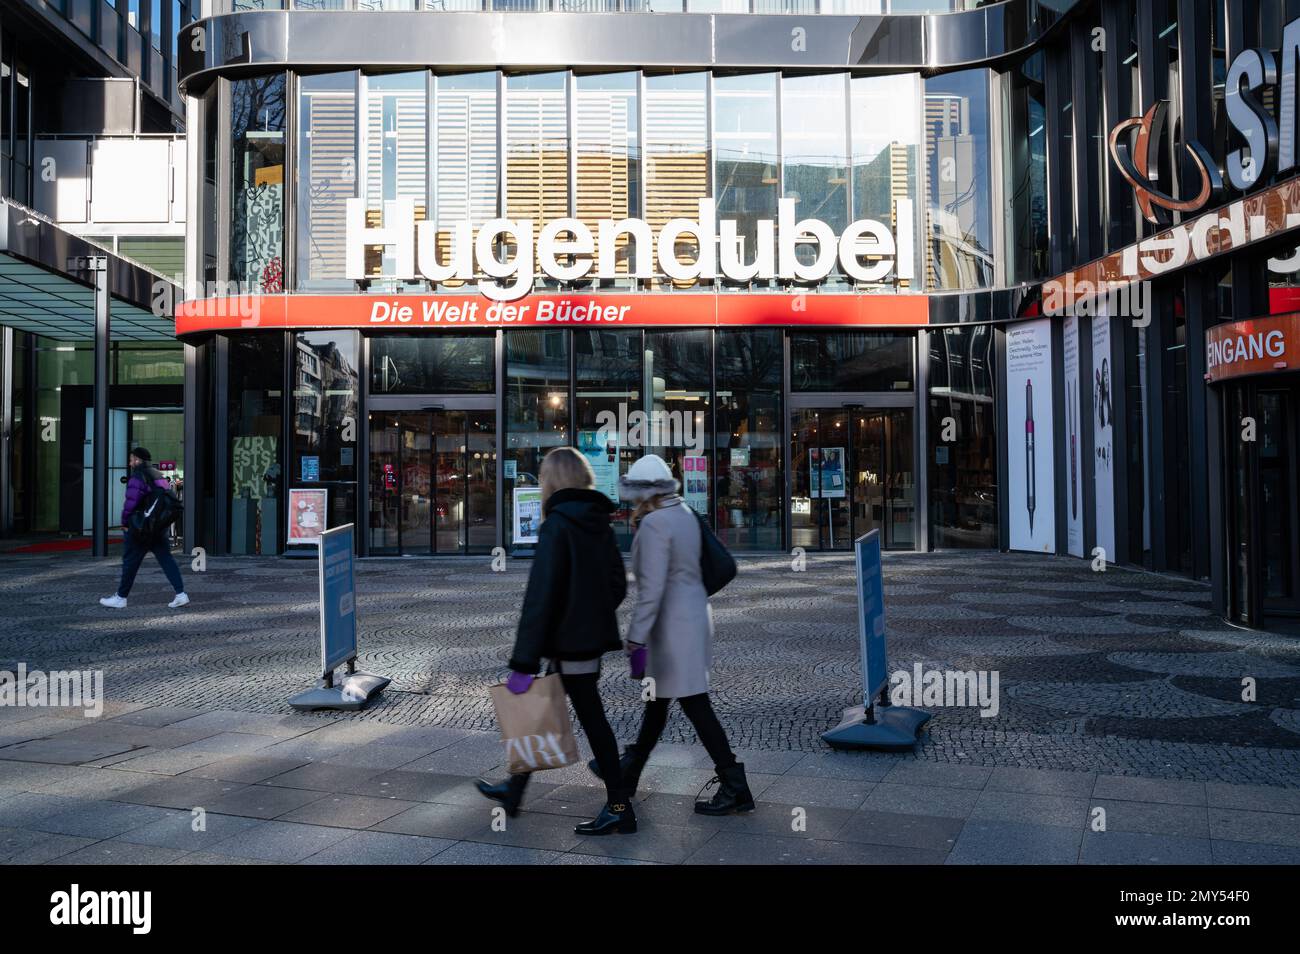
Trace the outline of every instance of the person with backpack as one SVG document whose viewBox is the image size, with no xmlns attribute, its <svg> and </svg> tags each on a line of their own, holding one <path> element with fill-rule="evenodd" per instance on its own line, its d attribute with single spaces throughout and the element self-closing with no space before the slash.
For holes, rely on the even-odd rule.
<svg viewBox="0 0 1300 954">
<path fill-rule="evenodd" d="M 588 459 L 573 447 L 555 447 L 544 457 L 539 475 L 543 514 L 509 667 L 512 671 L 505 684 L 513 694 L 525 694 L 547 659 L 549 670 L 558 670 L 565 692 L 586 735 L 596 760 L 603 768 L 607 800 L 595 818 L 574 827 L 579 835 L 634 834 L 637 830 L 637 818 L 620 780 L 618 741 L 607 719 L 598 687 L 602 655 L 623 649 L 616 612 L 627 591 L 626 571 L 609 518 L 616 508 L 607 496 L 595 488 L 595 477 Z M 518 812 L 530 775 L 521 772 L 495 784 L 481 778 L 476 784 L 481 794 L 502 804 L 511 818 Z"/>
<path fill-rule="evenodd" d="M 125 608 L 136 575 L 147 553 L 152 552 L 175 591 L 175 598 L 168 604 L 169 608 L 183 607 L 191 601 L 185 591 L 180 570 L 170 551 L 167 529 L 179 508 L 168 481 L 152 466 L 150 451 L 138 446 L 129 455 L 130 472 L 121 519 L 124 532 L 124 548 L 121 580 L 115 595 L 99 599 L 100 605 L 111 608 Z M 132 527 L 132 515 L 140 514 L 136 521 L 137 526 Z"/>
<path fill-rule="evenodd" d="M 655 454 L 643 456 L 619 480 L 619 495 L 624 501 L 635 504 L 632 567 L 637 591 L 625 647 L 631 659 L 633 678 L 652 678 L 652 698 L 647 702 L 637 741 L 627 747 L 619 762 L 624 789 L 633 797 L 642 771 L 666 725 L 670 703 L 676 699 L 714 762 L 718 789 L 710 799 L 696 801 L 694 812 L 705 815 L 723 815 L 754 810 L 755 806 L 742 763 L 738 762 L 709 700 L 712 632 L 713 628 L 708 595 L 734 576 L 734 562 L 679 494 L 680 485 L 665 462 Z M 716 577 L 718 562 L 732 564 L 720 579 L 705 580 Z M 594 761 L 588 765 L 600 778 L 601 766 Z"/>
</svg>

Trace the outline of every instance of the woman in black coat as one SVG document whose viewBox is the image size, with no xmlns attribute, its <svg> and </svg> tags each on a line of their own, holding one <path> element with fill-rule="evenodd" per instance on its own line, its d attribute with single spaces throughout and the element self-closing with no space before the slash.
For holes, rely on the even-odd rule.
<svg viewBox="0 0 1300 954">
<path fill-rule="evenodd" d="M 617 742 L 605 714 L 598 690 L 601 655 L 623 649 L 615 610 L 626 595 L 626 571 L 609 521 L 615 505 L 594 487 L 594 475 L 587 460 L 574 448 L 560 447 L 547 454 L 540 471 L 543 516 L 512 655 L 507 686 L 515 694 L 525 693 L 546 659 L 559 675 L 606 782 L 607 802 L 595 819 L 575 826 L 578 834 L 598 835 L 636 832 L 636 817 L 623 789 Z M 480 779 L 477 786 L 484 796 L 502 803 L 511 817 L 517 814 L 529 776 L 517 773 L 498 785 Z"/>
</svg>

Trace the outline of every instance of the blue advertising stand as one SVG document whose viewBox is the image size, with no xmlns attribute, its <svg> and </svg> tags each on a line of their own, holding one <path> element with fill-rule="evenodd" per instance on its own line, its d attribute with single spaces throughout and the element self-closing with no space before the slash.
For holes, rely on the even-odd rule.
<svg viewBox="0 0 1300 954">
<path fill-rule="evenodd" d="M 872 530 L 855 541 L 855 548 L 859 619 L 859 642 L 865 704 L 845 709 L 839 725 L 821 735 L 832 748 L 863 748 L 890 751 L 910 750 L 915 744 L 920 730 L 931 718 L 930 714 L 920 709 L 890 705 L 888 697 L 888 677 L 881 547 L 879 530 Z"/>
<path fill-rule="evenodd" d="M 308 711 L 322 709 L 358 710 L 363 708 L 391 682 L 388 678 L 356 670 L 357 641 L 354 561 L 354 525 L 348 524 L 322 532 L 318 545 L 321 652 L 321 676 L 316 687 L 289 699 L 292 708 Z M 346 671 L 339 684 L 335 686 L 334 673 L 340 666 L 346 666 Z"/>
</svg>

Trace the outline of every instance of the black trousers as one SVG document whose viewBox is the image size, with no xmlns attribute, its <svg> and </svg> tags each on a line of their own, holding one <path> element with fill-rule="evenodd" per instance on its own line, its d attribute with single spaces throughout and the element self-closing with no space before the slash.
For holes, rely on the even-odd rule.
<svg viewBox="0 0 1300 954">
<path fill-rule="evenodd" d="M 728 768 L 736 763 L 736 758 L 730 747 L 724 730 L 711 706 L 708 695 L 704 693 L 678 699 L 683 711 L 692 724 L 700 740 L 718 768 Z M 647 758 L 659 740 L 666 725 L 671 699 L 656 699 L 647 703 L 637 741 L 629 748 L 642 758 Z"/>
<path fill-rule="evenodd" d="M 606 785 L 607 800 L 611 803 L 627 802 L 623 791 L 617 739 L 606 717 L 598 690 L 599 673 L 561 674 L 562 683 L 579 722 L 587 738 Z M 520 787 L 521 793 L 530 775 L 525 774 L 512 776 L 512 782 Z"/>
</svg>

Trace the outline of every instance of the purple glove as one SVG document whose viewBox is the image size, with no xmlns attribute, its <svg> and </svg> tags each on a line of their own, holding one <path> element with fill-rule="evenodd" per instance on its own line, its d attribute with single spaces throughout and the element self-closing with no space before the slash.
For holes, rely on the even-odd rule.
<svg viewBox="0 0 1300 954">
<path fill-rule="evenodd" d="M 507 679 L 505 684 L 509 691 L 514 694 L 524 694 L 530 687 L 536 676 L 518 672 L 512 672 Z"/>
<path fill-rule="evenodd" d="M 645 675 L 647 659 L 647 651 L 645 646 L 641 645 L 637 645 L 628 655 L 629 660 L 630 674 L 633 679 L 641 680 Z"/>
</svg>

